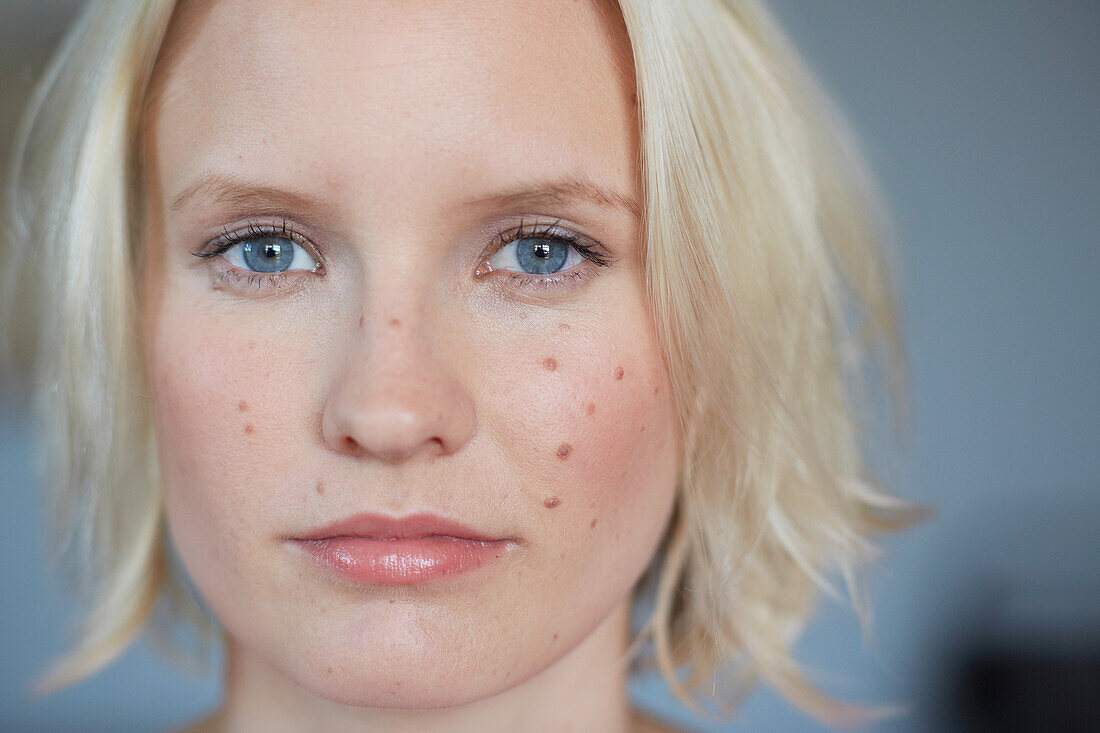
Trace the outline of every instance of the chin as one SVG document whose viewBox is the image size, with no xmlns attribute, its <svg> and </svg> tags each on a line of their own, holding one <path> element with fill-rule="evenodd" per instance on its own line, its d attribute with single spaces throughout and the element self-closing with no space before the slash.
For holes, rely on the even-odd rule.
<svg viewBox="0 0 1100 733">
<path fill-rule="evenodd" d="M 365 626 L 362 616 L 349 624 L 326 628 L 329 633 L 318 636 L 319 629 L 302 629 L 291 649 L 285 648 L 272 661 L 284 675 L 315 696 L 340 704 L 358 707 L 404 709 L 432 709 L 462 706 L 496 695 L 535 675 L 539 670 L 553 662 L 546 648 L 508 649 L 512 644 L 498 645 L 493 638 L 458 634 L 452 630 L 470 622 L 464 619 L 431 620 L 376 612 Z"/>
<path fill-rule="evenodd" d="M 341 673 L 335 669 L 329 675 L 327 666 L 309 671 L 305 679 L 296 679 L 299 685 L 318 697 L 347 706 L 386 709 L 436 709 L 463 706 L 482 700 L 502 692 L 522 682 L 524 678 L 511 673 L 501 680 L 502 673 L 495 669 L 481 673 L 467 670 L 459 677 L 435 667 L 421 667 L 412 671 L 404 669 L 405 665 L 394 664 L 372 669 L 361 668 Z"/>
</svg>

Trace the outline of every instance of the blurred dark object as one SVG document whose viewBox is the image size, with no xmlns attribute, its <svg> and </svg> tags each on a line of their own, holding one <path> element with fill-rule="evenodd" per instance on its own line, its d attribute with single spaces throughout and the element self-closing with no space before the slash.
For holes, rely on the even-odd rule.
<svg viewBox="0 0 1100 733">
<path fill-rule="evenodd" d="M 1002 648 L 977 648 L 970 654 L 961 658 L 954 704 L 957 731 L 1057 731 L 1061 733 L 1096 733 L 1100 728 L 1100 649 L 1093 649 L 1080 655 L 1039 654 L 1032 651 L 1018 652 Z"/>
</svg>

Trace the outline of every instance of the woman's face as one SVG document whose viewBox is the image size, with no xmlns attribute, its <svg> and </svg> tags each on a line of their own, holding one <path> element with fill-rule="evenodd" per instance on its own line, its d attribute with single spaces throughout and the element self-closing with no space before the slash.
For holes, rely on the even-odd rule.
<svg viewBox="0 0 1100 733">
<path fill-rule="evenodd" d="M 180 8 L 159 60 L 147 133 L 148 270 L 144 275 L 145 341 L 169 530 L 191 578 L 236 642 L 320 697 L 356 705 L 435 708 L 478 700 L 530 678 L 574 649 L 625 604 L 660 540 L 673 504 L 680 448 L 668 378 L 645 301 L 641 249 L 639 146 L 629 46 L 620 18 L 586 1 L 486 0 L 446 3 L 225 0 Z M 425 512 L 456 521 L 498 541 L 425 540 L 349 539 L 325 526 L 367 512 L 395 518 Z M 196 257 L 222 243 L 230 248 L 218 256 Z"/>
</svg>

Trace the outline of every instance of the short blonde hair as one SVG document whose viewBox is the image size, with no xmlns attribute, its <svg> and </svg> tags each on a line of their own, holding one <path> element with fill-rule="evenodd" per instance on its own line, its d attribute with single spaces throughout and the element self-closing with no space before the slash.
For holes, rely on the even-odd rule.
<svg viewBox="0 0 1100 733">
<path fill-rule="evenodd" d="M 757 0 L 619 0 L 634 57 L 641 131 L 646 230 L 643 245 L 648 301 L 673 385 L 684 446 L 676 509 L 657 556 L 635 590 L 648 582 L 655 590 L 653 613 L 635 643 L 653 641 L 653 659 L 674 692 L 690 705 L 697 686 L 728 668 L 735 674 L 721 697 L 734 706 L 762 679 L 808 713 L 833 724 L 855 719 L 867 710 L 831 699 L 809 683 L 790 651 L 813 611 L 818 590 L 841 597 L 828 575 L 839 569 L 862 623 L 870 620 L 859 571 L 877 552 L 869 535 L 910 525 L 928 514 L 924 508 L 892 497 L 871 477 L 861 449 L 868 357 L 880 354 L 898 406 L 904 409 L 903 356 L 886 253 L 891 239 L 880 198 L 847 128 L 766 9 Z M 81 11 L 36 89 L 16 142 L 9 201 L 14 240 L 3 289 L 6 320 L 14 325 L 16 304 L 37 331 L 13 349 L 33 353 L 34 412 L 39 432 L 39 479 L 51 493 L 61 558 L 71 570 L 87 614 L 79 643 L 43 680 L 43 691 L 75 682 L 105 666 L 146 628 L 155 608 L 165 607 L 163 637 L 182 616 L 201 627 L 208 618 L 172 555 L 163 517 L 148 388 L 138 342 L 143 168 L 138 136 L 148 80 L 176 3 L 172 0 L 93 0 Z M 686 665 L 691 673 L 685 686 L 675 676 Z"/>
</svg>

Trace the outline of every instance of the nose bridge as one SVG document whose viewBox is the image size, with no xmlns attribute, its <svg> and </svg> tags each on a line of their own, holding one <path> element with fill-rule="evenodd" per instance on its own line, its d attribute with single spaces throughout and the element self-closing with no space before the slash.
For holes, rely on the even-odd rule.
<svg viewBox="0 0 1100 733">
<path fill-rule="evenodd" d="M 391 463 L 407 460 L 423 451 L 432 456 L 456 452 L 471 438 L 476 424 L 472 400 L 462 384 L 454 351 L 445 348 L 451 341 L 447 329 L 451 327 L 442 316 L 433 291 L 406 280 L 404 287 L 392 279 L 367 295 L 349 329 L 344 362 L 331 389 L 323 418 L 323 430 L 326 442 L 334 449 L 358 457 L 372 457 Z"/>
</svg>

